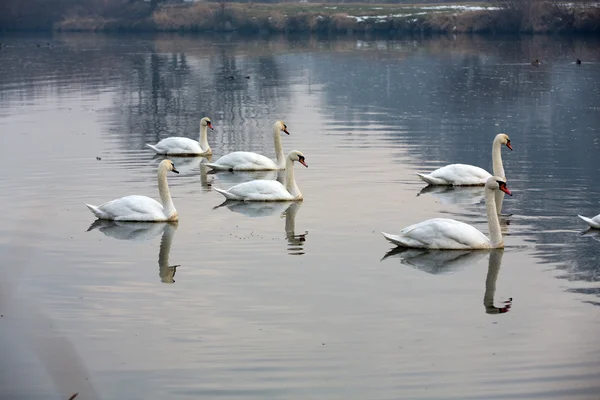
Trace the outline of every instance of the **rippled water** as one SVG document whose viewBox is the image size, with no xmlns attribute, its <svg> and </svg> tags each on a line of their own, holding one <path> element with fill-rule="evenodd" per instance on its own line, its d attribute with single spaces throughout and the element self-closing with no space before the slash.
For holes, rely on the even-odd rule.
<svg viewBox="0 0 600 400">
<path fill-rule="evenodd" d="M 1 208 L 0 343 L 0 398 L 63 399 L 78 391 L 84 399 L 244 398 L 361 399 L 597 399 L 600 392 L 600 235 L 586 231 L 576 215 L 600 214 L 600 128 L 600 41 L 594 39 L 458 37 L 393 41 L 369 39 L 231 39 L 184 36 L 133 36 L 63 35 L 51 37 L 5 36 L 0 55 Z M 301 204 L 225 204 L 213 187 L 225 188 L 253 177 L 228 173 L 208 174 L 202 158 L 172 159 L 182 174 L 168 176 L 180 220 L 178 224 L 134 224 L 96 223 L 83 202 L 96 204 L 131 193 L 157 197 L 156 168 L 160 160 L 143 146 L 173 134 L 197 138 L 198 120 L 209 115 L 216 129 L 208 134 L 215 157 L 234 150 L 251 150 L 273 156 L 271 125 L 282 118 L 292 134 L 283 138 L 284 149 L 303 151 L 310 168 L 297 168 L 296 178 L 306 200 Z M 380 235 L 430 217 L 446 216 L 470 223 L 487 233 L 484 205 L 478 189 L 428 191 L 415 175 L 454 161 L 491 168 L 490 143 L 497 132 L 509 133 L 515 151 L 502 150 L 512 198 L 505 198 L 502 221 L 506 250 L 490 252 L 398 252 Z M 537 69 L 528 63 L 536 57 L 543 62 Z M 53 46 L 37 48 L 36 43 L 48 41 Z"/>
</svg>

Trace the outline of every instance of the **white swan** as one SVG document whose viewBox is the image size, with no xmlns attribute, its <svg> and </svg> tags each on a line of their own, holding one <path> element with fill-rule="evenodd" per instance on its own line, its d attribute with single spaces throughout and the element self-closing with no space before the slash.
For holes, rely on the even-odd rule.
<svg viewBox="0 0 600 400">
<path fill-rule="evenodd" d="M 204 156 L 211 155 L 212 151 L 208 143 L 207 136 L 207 128 L 214 129 L 211 122 L 210 118 L 205 117 L 200 120 L 200 132 L 198 141 L 183 137 L 169 137 L 160 141 L 155 145 L 147 144 L 145 145 L 153 150 L 158 154 L 163 155 L 192 156 Z"/>
<path fill-rule="evenodd" d="M 305 158 L 301 152 L 294 150 L 289 153 L 286 162 L 286 186 L 277 181 L 267 180 L 256 180 L 239 184 L 225 190 L 215 188 L 215 190 L 223 195 L 229 200 L 252 201 L 280 201 L 303 200 L 302 195 L 295 181 L 293 161 L 297 161 L 306 167 L 308 167 L 305 161 Z"/>
<path fill-rule="evenodd" d="M 178 215 L 171 198 L 166 177 L 167 171 L 172 171 L 179 174 L 174 165 L 170 160 L 166 159 L 159 164 L 157 175 L 158 180 L 159 192 L 162 204 L 153 199 L 145 196 L 133 195 L 123 197 L 110 201 L 99 206 L 85 204 L 97 218 L 118 221 L 157 222 L 172 221 L 178 220 Z"/>
<path fill-rule="evenodd" d="M 450 164 L 435 170 L 429 174 L 417 174 L 422 180 L 431 185 L 462 186 L 478 186 L 485 185 L 487 181 L 492 175 L 483 169 L 475 166 L 463 164 Z M 509 136 L 500 132 L 494 139 L 492 149 L 492 154 L 493 174 L 498 177 L 505 178 L 504 170 L 501 155 L 501 145 L 506 145 L 511 151 L 512 149 Z"/>
<path fill-rule="evenodd" d="M 600 214 L 598 214 L 598 215 L 592 218 L 588 218 L 580 215 L 578 215 L 578 217 L 588 224 L 591 228 L 600 229 Z"/>
<path fill-rule="evenodd" d="M 213 163 L 206 163 L 207 166 L 215 170 L 240 171 L 275 170 L 285 169 L 285 158 L 281 143 L 280 130 L 289 135 L 287 128 L 283 121 L 277 121 L 273 127 L 273 137 L 276 156 L 276 162 L 267 157 L 257 153 L 252 152 L 238 151 L 227 154 L 223 156 Z"/>
<path fill-rule="evenodd" d="M 504 246 L 499 220 L 496 212 L 495 193 L 498 189 L 512 196 L 503 178 L 493 176 L 488 179 L 485 186 L 486 209 L 490 238 L 486 237 L 482 232 L 468 224 L 451 219 L 436 218 L 406 227 L 397 236 L 381 232 L 385 238 L 398 246 L 414 248 L 443 249 L 472 249 L 503 248 Z"/>
</svg>

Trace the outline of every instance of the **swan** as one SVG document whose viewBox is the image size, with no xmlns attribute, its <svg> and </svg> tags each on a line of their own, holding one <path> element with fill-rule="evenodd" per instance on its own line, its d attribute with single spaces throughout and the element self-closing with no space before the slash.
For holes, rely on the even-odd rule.
<svg viewBox="0 0 600 400">
<path fill-rule="evenodd" d="M 159 192 L 162 204 L 159 203 L 155 200 L 145 196 L 133 195 L 122 197 L 97 206 L 85 204 L 97 218 L 102 219 L 120 221 L 154 222 L 177 221 L 178 215 L 172 201 L 168 186 L 166 174 L 168 170 L 179 174 L 174 165 L 170 160 L 166 159 L 159 164 L 157 175 L 158 180 Z"/>
<path fill-rule="evenodd" d="M 253 152 L 238 151 L 227 154 L 223 156 L 213 163 L 206 163 L 207 166 L 215 170 L 228 171 L 246 171 L 269 170 L 280 170 L 285 169 L 285 158 L 281 143 L 280 130 L 289 135 L 287 127 L 283 121 L 277 121 L 273 126 L 273 136 L 276 155 L 276 162 L 267 157 Z"/>
<path fill-rule="evenodd" d="M 429 174 L 417 174 L 421 179 L 430 185 L 461 186 L 484 186 L 486 182 L 492 175 L 483 169 L 475 166 L 463 164 L 450 164 L 435 170 Z M 498 177 L 505 178 L 501 155 L 501 145 L 506 145 L 511 151 L 513 150 L 511 145 L 509 136 L 503 133 L 501 133 L 495 136 L 492 147 L 492 154 L 493 174 Z"/>
<path fill-rule="evenodd" d="M 477 249 L 500 248 L 504 247 L 503 239 L 495 203 L 495 192 L 500 190 L 507 194 L 513 196 L 508 188 L 504 179 L 500 177 L 493 176 L 488 179 L 485 186 L 486 209 L 490 238 L 486 237 L 482 232 L 470 225 L 453 219 L 437 218 L 424 221 L 404 228 L 399 235 L 393 235 L 382 232 L 383 236 L 392 243 L 402 247 L 437 249 Z"/>
<path fill-rule="evenodd" d="M 295 160 L 307 167 L 304 156 L 300 151 L 294 150 L 289 153 L 286 162 L 286 186 L 277 181 L 267 180 L 256 180 L 239 184 L 225 190 L 215 188 L 215 190 L 223 195 L 229 200 L 252 201 L 294 201 L 303 199 L 302 195 L 294 179 L 294 168 L 293 164 Z"/>
<path fill-rule="evenodd" d="M 158 154 L 163 155 L 192 156 L 204 156 L 211 155 L 212 151 L 208 143 L 207 136 L 207 128 L 214 129 L 211 122 L 210 118 L 205 117 L 200 120 L 200 135 L 198 141 L 183 137 L 169 137 L 160 141 L 155 145 L 147 144 L 145 145 L 153 150 Z"/>
<path fill-rule="evenodd" d="M 588 218 L 580 215 L 577 216 L 581 219 L 588 224 L 591 228 L 600 229 L 600 214 L 599 214 L 592 218 Z"/>
</svg>

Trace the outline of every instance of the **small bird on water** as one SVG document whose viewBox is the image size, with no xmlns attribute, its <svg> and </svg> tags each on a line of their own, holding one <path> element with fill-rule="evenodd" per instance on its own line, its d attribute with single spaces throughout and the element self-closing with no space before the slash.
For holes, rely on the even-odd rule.
<svg viewBox="0 0 600 400">
<path fill-rule="evenodd" d="M 581 65 L 582 62 L 581 61 L 578 57 L 576 60 L 576 64 L 579 65 Z"/>
<path fill-rule="evenodd" d="M 540 65 L 540 61 L 537 59 L 534 60 L 530 63 L 534 66 L 538 67 Z"/>
</svg>

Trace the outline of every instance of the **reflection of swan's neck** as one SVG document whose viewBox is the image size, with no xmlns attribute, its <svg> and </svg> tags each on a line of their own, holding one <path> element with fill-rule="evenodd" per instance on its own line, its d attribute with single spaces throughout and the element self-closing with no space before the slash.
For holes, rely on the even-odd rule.
<svg viewBox="0 0 600 400">
<path fill-rule="evenodd" d="M 492 159 L 493 175 L 500 177 L 505 178 L 505 174 L 501 154 L 501 148 L 502 144 L 501 141 L 501 137 L 497 136 L 493 142 L 492 149 Z"/>
<path fill-rule="evenodd" d="M 296 199 L 302 199 L 302 195 L 296 183 L 294 175 L 294 161 L 288 158 L 286 162 L 286 188 L 289 193 Z"/>
<path fill-rule="evenodd" d="M 158 179 L 158 183 L 159 193 L 163 207 L 164 214 L 167 218 L 171 218 L 177 215 L 177 212 L 172 201 L 168 185 L 166 176 L 167 172 L 167 168 L 159 168 L 157 173 Z"/>
<path fill-rule="evenodd" d="M 501 264 L 503 253 L 503 249 L 495 249 L 490 252 L 488 271 L 486 278 L 485 286 L 486 288 L 483 301 L 487 314 L 498 314 L 501 310 L 494 306 L 494 299 L 496 288 L 496 284 Z"/>
<path fill-rule="evenodd" d="M 279 168 L 283 168 L 285 164 L 285 157 L 282 146 L 281 139 L 280 129 L 279 129 L 278 125 L 277 125 L 273 127 L 273 134 L 274 146 L 276 154 L 276 161 Z"/>
<path fill-rule="evenodd" d="M 175 272 L 175 267 L 171 268 L 169 264 L 169 256 L 175 230 L 178 225 L 170 223 L 165 226 L 163 231 L 163 235 L 161 241 L 158 260 L 159 268 L 159 275 L 163 283 L 174 283 L 173 277 Z"/>
<path fill-rule="evenodd" d="M 200 132 L 199 143 L 202 151 L 205 152 L 209 151 L 210 149 L 207 138 L 207 131 L 208 127 L 207 125 L 203 125 L 201 121 L 200 126 Z"/>
<path fill-rule="evenodd" d="M 495 199 L 495 190 L 486 188 L 485 190 L 486 202 L 486 212 L 488 221 L 488 225 L 490 237 L 491 247 L 494 248 L 503 248 L 504 246 L 499 220 L 496 208 Z"/>
<path fill-rule="evenodd" d="M 286 211 L 285 216 L 285 230 L 287 238 L 294 238 L 295 234 L 295 217 L 297 213 L 299 206 L 298 202 L 290 205 Z"/>
<path fill-rule="evenodd" d="M 210 186 L 208 178 L 208 173 L 209 169 L 204 163 L 200 163 L 200 172 L 201 186 L 205 188 L 211 187 Z"/>
</svg>

